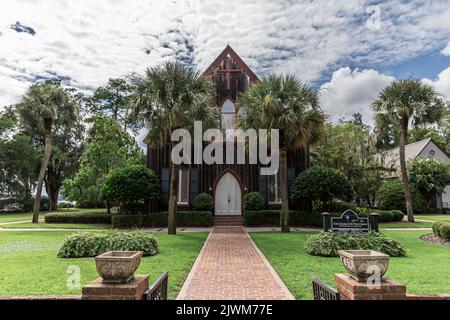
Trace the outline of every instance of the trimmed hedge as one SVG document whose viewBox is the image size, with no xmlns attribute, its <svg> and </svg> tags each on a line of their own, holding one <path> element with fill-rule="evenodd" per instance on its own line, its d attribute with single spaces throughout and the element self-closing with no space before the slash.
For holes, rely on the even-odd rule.
<svg viewBox="0 0 450 320">
<path fill-rule="evenodd" d="M 257 227 L 280 226 L 280 210 L 263 210 L 261 211 L 245 211 L 244 216 L 244 224 L 248 227 Z M 306 212 L 290 211 L 289 222 L 290 226 L 297 227 L 323 227 L 323 218 L 321 213 L 316 212 L 308 213 Z M 402 221 L 404 217 L 403 212 L 396 210 L 392 211 L 370 210 L 370 212 L 380 213 L 380 222 Z M 341 217 L 343 212 L 334 212 L 330 213 L 332 217 Z M 357 214 L 361 217 L 368 217 L 369 214 L 365 212 L 361 212 Z"/>
<path fill-rule="evenodd" d="M 214 206 L 213 203 L 213 199 L 211 195 L 206 193 L 199 193 L 194 199 L 193 203 L 193 207 L 195 211 L 212 211 Z"/>
<path fill-rule="evenodd" d="M 440 221 L 433 223 L 432 228 L 434 235 L 447 241 L 450 241 L 450 222 L 443 221 Z"/>
<path fill-rule="evenodd" d="M 167 227 L 168 219 L 168 212 L 156 212 L 158 213 L 142 214 L 114 214 L 112 217 L 112 224 L 113 228 L 130 228 L 153 227 L 160 227 L 162 228 Z M 209 211 L 177 211 L 176 222 L 177 226 L 182 227 L 212 227 L 212 213 Z"/>
<path fill-rule="evenodd" d="M 92 211 L 94 212 L 68 212 L 48 213 L 45 217 L 45 223 L 64 223 L 85 224 L 111 224 L 111 215 L 104 212 L 98 212 Z"/>
<path fill-rule="evenodd" d="M 157 242 L 153 235 L 142 231 L 133 231 L 131 232 L 111 232 L 101 233 L 85 232 L 73 234 L 66 238 L 61 248 L 58 253 L 58 257 L 63 258 L 74 258 L 93 257 L 109 251 L 143 251 L 144 256 L 150 256 L 158 253 L 158 247 Z"/>
<path fill-rule="evenodd" d="M 264 200 L 260 192 L 251 192 L 247 193 L 244 197 L 243 204 L 244 202 L 244 210 L 252 211 L 256 211 L 263 210 L 264 208 Z"/>
<path fill-rule="evenodd" d="M 337 257 L 339 250 L 375 250 L 389 255 L 392 257 L 398 257 L 405 256 L 406 252 L 400 243 L 380 233 L 372 232 L 367 235 L 353 235 L 345 233 L 322 232 L 320 233 L 309 237 L 305 245 L 305 250 L 311 255 L 329 257 Z"/>
<path fill-rule="evenodd" d="M 447 240 L 445 241 L 450 241 L 450 223 L 444 223 L 444 224 L 440 226 L 439 231 L 440 234 L 442 239 Z"/>
</svg>

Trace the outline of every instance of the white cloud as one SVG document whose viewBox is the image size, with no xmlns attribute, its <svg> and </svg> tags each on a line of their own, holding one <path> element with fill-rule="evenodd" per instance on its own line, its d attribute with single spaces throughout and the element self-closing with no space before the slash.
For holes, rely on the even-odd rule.
<svg viewBox="0 0 450 320">
<path fill-rule="evenodd" d="M 443 55 L 448 56 L 450 56 L 450 41 L 449 41 L 446 47 L 441 51 Z"/>
<path fill-rule="evenodd" d="M 425 79 L 423 81 L 428 84 L 433 86 L 439 93 L 443 95 L 446 99 L 450 99 L 450 67 L 441 72 L 435 80 Z"/>
<path fill-rule="evenodd" d="M 303 80 L 315 81 L 344 66 L 361 66 L 366 69 L 395 64 L 428 52 L 440 50 L 444 39 L 450 39 L 450 8 L 447 0 L 386 1 L 379 4 L 381 12 L 381 30 L 368 29 L 365 21 L 369 18 L 366 8 L 374 2 L 367 0 L 332 1 L 328 0 L 307 1 L 274 0 L 230 0 L 225 2 L 217 0 L 136 0 L 132 1 L 120 0 L 16 0 L 0 2 L 0 105 L 13 103 L 28 85 L 40 78 L 55 75 L 66 78 L 68 83 L 80 89 L 89 90 L 103 84 L 111 77 L 124 76 L 131 72 L 142 72 L 146 67 L 157 65 L 169 60 L 180 59 L 203 70 L 229 42 L 259 75 L 271 72 L 296 74 Z M 36 32 L 34 36 L 25 32 L 18 33 L 10 27 L 18 22 L 25 27 L 30 27 Z"/>
<path fill-rule="evenodd" d="M 395 78 L 380 73 L 374 70 L 352 70 L 348 67 L 337 70 L 338 71 L 334 72 L 330 82 L 326 83 L 321 86 L 321 102 L 325 112 L 330 116 L 328 120 L 335 123 L 341 119 L 351 119 L 353 113 L 362 113 L 364 122 L 373 124 L 373 113 L 371 107 L 372 102 L 377 98 L 377 96 L 382 89 L 395 79 Z"/>
</svg>

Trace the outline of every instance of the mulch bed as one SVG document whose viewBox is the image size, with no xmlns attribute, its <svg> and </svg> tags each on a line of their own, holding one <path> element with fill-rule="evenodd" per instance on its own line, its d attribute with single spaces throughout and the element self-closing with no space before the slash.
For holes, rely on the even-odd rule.
<svg viewBox="0 0 450 320">
<path fill-rule="evenodd" d="M 421 236 L 421 238 L 422 240 L 434 243 L 439 244 L 446 246 L 450 246 L 450 242 L 444 240 L 439 237 L 438 237 L 434 235 L 430 234 L 431 235 L 425 235 Z"/>
</svg>

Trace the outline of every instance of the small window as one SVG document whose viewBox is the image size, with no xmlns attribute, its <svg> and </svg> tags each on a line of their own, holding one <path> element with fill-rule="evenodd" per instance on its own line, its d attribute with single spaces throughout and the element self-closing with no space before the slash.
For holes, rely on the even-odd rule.
<svg viewBox="0 0 450 320">
<path fill-rule="evenodd" d="M 189 204 L 189 174 L 190 172 L 188 168 L 180 168 L 179 179 L 178 200 L 178 204 L 181 205 L 185 205 Z"/>
<path fill-rule="evenodd" d="M 234 129 L 234 123 L 236 114 L 236 110 L 235 106 L 231 100 L 227 99 L 224 103 L 221 110 L 222 116 L 222 129 L 223 133 L 227 133 L 226 130 L 229 129 Z M 226 139 L 227 140 L 232 140 L 234 136 L 227 134 Z"/>
<path fill-rule="evenodd" d="M 271 204 L 279 204 L 281 203 L 281 199 L 280 178 L 280 172 L 278 171 L 277 175 L 268 176 L 268 202 Z"/>
</svg>

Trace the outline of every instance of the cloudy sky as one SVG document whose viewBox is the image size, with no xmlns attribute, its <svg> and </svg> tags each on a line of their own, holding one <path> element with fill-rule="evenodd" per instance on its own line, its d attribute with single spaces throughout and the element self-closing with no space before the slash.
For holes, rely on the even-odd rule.
<svg viewBox="0 0 450 320">
<path fill-rule="evenodd" d="M 232 46 L 260 77 L 270 73 L 292 73 L 322 89 L 322 103 L 332 122 L 360 111 L 368 123 L 371 119 L 370 104 L 384 86 L 396 78 L 415 77 L 433 85 L 450 100 L 450 6 L 448 0 L 377 1 L 373 0 L 308 0 L 230 0 L 226 1 L 210 0 L 95 0 L 1 0 L 0 5 L 0 107 L 17 102 L 20 96 L 31 83 L 53 78 L 62 79 L 66 84 L 87 92 L 105 83 L 109 78 L 124 76 L 132 72 L 141 72 L 150 66 L 177 59 L 203 71 L 228 43 Z"/>
</svg>

